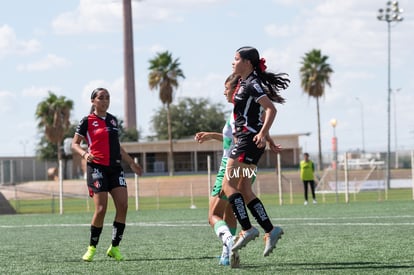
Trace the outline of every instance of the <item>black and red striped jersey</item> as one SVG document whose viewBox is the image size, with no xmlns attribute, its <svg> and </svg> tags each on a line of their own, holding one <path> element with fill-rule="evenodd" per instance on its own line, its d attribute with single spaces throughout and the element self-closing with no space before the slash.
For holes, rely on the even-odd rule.
<svg viewBox="0 0 414 275">
<path fill-rule="evenodd" d="M 76 129 L 76 133 L 86 139 L 88 147 L 88 152 L 92 154 L 96 159 L 94 159 L 94 163 L 107 166 L 121 165 L 121 158 L 118 122 L 116 117 L 108 113 L 105 118 L 102 118 L 93 113 L 92 113 L 82 119 Z"/>
</svg>

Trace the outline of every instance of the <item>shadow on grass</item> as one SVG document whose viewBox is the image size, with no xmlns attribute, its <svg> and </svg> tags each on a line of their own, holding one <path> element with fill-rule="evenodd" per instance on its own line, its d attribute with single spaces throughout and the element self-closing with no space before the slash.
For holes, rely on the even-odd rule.
<svg viewBox="0 0 414 275">
<path fill-rule="evenodd" d="M 136 262 L 143 261 L 179 261 L 198 260 L 206 260 L 217 259 L 217 257 L 213 257 L 203 256 L 201 257 L 180 257 L 182 258 L 177 257 L 153 258 L 136 258 L 138 259 L 130 258 L 124 260 L 126 261 L 138 261 Z"/>
<path fill-rule="evenodd" d="M 179 261 L 200 260 L 206 260 L 217 259 L 217 257 L 210 257 L 205 256 L 201 257 L 184 257 L 180 258 L 176 257 L 164 258 L 144 258 L 146 257 L 140 258 L 127 258 L 120 262 L 141 262 L 162 261 Z M 112 258 L 108 257 L 103 257 L 101 258 L 94 258 L 93 262 L 88 262 L 84 261 L 80 258 L 72 259 L 66 259 L 63 261 L 68 262 L 83 262 L 87 263 L 100 262 L 105 262 L 109 261 L 118 262 Z M 44 262 L 62 262 L 62 260 L 52 260 L 48 259 Z"/>
</svg>

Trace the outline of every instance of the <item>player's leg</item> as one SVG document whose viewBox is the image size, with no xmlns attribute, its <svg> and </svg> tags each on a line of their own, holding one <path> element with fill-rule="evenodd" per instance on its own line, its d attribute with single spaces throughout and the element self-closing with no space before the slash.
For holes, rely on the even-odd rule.
<svg viewBox="0 0 414 275">
<path fill-rule="evenodd" d="M 110 193 L 113 199 L 116 211 L 115 216 L 113 223 L 112 241 L 110 246 L 107 251 L 107 255 L 114 258 L 116 260 L 120 261 L 124 259 L 119 250 L 119 245 L 124 233 L 128 206 L 128 194 L 124 177 L 123 171 L 120 170 L 113 174 L 110 184 L 111 189 Z"/>
<path fill-rule="evenodd" d="M 312 180 L 310 182 L 311 191 L 314 205 L 315 204 L 317 203 L 316 199 L 315 190 L 315 182 L 316 181 Z"/>
<path fill-rule="evenodd" d="M 238 185 L 238 189 L 241 190 L 246 203 L 248 208 L 255 219 L 263 229 L 265 232 L 264 241 L 265 239 L 265 249 L 263 255 L 268 256 L 272 251 L 275 247 L 277 242 L 280 238 L 283 233 L 282 228 L 276 227 L 273 225 L 261 200 L 257 198 L 252 189 L 253 175 L 255 177 L 256 165 L 252 164 L 248 165 L 246 164 L 242 164 L 242 167 L 245 172 L 243 179 Z"/>
<path fill-rule="evenodd" d="M 219 198 L 219 196 L 215 196 L 210 198 L 209 213 L 209 223 L 213 228 L 217 236 L 220 240 L 222 244 L 222 252 L 219 263 L 221 265 L 229 265 L 230 263 L 229 256 L 230 258 L 230 252 L 232 248 L 233 240 L 233 236 L 226 222 L 223 218 L 224 213 L 228 202 L 225 200 Z"/>
<path fill-rule="evenodd" d="M 105 171 L 101 170 L 101 166 L 92 166 L 92 164 L 88 164 L 87 169 L 87 183 L 89 194 L 93 199 L 95 208 L 91 223 L 90 232 L 90 237 L 89 244 L 87 252 L 83 255 L 82 259 L 85 261 L 92 261 L 96 251 L 96 247 L 99 241 L 100 236 L 102 231 L 105 216 L 107 208 L 108 194 L 107 189 L 106 182 L 104 177 Z M 99 173 L 95 173 L 101 175 L 101 178 L 97 178 L 92 176 L 96 171 L 99 171 Z"/>
<path fill-rule="evenodd" d="M 240 233 L 233 246 L 233 251 L 236 251 L 245 246 L 249 242 L 254 239 L 258 237 L 259 233 L 257 229 L 253 227 L 250 221 L 247 211 L 244 199 L 241 192 L 237 188 L 239 183 L 242 178 L 242 172 L 241 168 L 242 164 L 237 159 L 229 158 L 226 169 L 226 175 L 223 180 L 223 190 L 228 197 L 234 213 L 237 219 L 240 224 L 242 229 Z"/>
<path fill-rule="evenodd" d="M 121 241 L 124 234 L 126 219 L 128 208 L 128 192 L 125 179 L 123 170 L 120 167 L 118 170 L 114 170 L 111 175 L 110 184 L 110 193 L 114 202 L 115 208 L 115 216 L 114 221 L 112 225 L 112 242 L 106 253 L 108 256 L 113 258 L 118 261 L 122 261 L 124 258 L 121 254 L 119 250 L 119 244 Z"/>
<path fill-rule="evenodd" d="M 304 190 L 304 196 L 305 202 L 304 200 L 304 205 L 307 205 L 308 203 L 308 181 L 304 180 L 303 182 Z"/>
<path fill-rule="evenodd" d="M 95 208 L 91 223 L 90 232 L 90 237 L 89 244 L 87 252 L 83 255 L 82 259 L 85 261 L 92 261 L 96 251 L 96 247 L 99 241 L 100 236 L 103 228 L 104 218 L 106 213 L 108 196 L 107 192 L 94 193 L 93 197 Z"/>
<path fill-rule="evenodd" d="M 236 235 L 237 225 L 237 220 L 230 204 L 228 203 L 227 202 L 226 208 L 224 212 L 224 219 L 226 222 L 229 228 L 232 235 L 234 236 Z M 232 247 L 229 246 L 231 245 L 227 245 L 228 250 L 229 248 L 230 260 L 230 264 L 232 268 L 236 268 L 240 266 L 240 260 L 239 253 L 236 251 L 232 252 Z M 234 237 L 233 240 L 232 238 L 233 242 L 232 246 L 234 243 Z"/>
</svg>

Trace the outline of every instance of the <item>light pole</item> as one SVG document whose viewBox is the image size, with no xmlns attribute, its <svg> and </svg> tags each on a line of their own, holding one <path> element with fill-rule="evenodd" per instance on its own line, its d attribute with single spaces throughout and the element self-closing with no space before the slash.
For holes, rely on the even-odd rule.
<svg viewBox="0 0 414 275">
<path fill-rule="evenodd" d="M 397 110 L 396 97 L 397 91 L 398 93 L 401 89 L 400 87 L 399 89 L 393 90 L 394 112 L 394 133 L 395 151 L 395 169 L 398 169 L 399 167 L 398 158 L 398 154 L 397 137 Z"/>
<path fill-rule="evenodd" d="M 361 109 L 361 125 L 362 141 L 362 152 L 364 155 L 365 151 L 365 143 L 364 126 L 364 113 L 363 102 L 359 99 L 361 98 L 356 97 L 356 100 L 360 103 Z"/>
<path fill-rule="evenodd" d="M 18 142 L 22 145 L 23 149 L 23 155 L 25 158 L 26 154 L 26 145 L 27 145 L 29 141 L 27 140 L 22 140 Z"/>
<path fill-rule="evenodd" d="M 391 22 L 400 22 L 404 19 L 399 15 L 404 11 L 399 8 L 398 1 L 387 1 L 385 9 L 379 9 L 377 18 L 378 20 L 387 22 L 388 38 L 388 87 L 387 96 L 388 94 L 387 103 L 387 136 L 387 154 L 386 159 L 386 185 L 389 190 L 390 187 L 390 154 L 391 132 L 391 117 L 390 112 L 391 90 Z"/>
<path fill-rule="evenodd" d="M 332 164 L 333 169 L 335 169 L 335 188 L 336 198 L 336 202 L 338 202 L 338 160 L 338 156 L 337 139 L 335 130 L 337 125 L 337 121 L 336 119 L 332 119 L 331 118 L 330 123 L 333 129 L 332 146 L 333 157 Z"/>
</svg>

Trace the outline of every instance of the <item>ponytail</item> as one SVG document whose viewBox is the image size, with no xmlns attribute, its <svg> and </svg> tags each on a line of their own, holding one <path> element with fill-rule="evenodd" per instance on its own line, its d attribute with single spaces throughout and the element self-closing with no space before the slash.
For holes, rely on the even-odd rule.
<svg viewBox="0 0 414 275">
<path fill-rule="evenodd" d="M 285 99 L 280 95 L 279 91 L 286 89 L 289 85 L 290 81 L 286 73 L 274 73 L 266 71 L 267 67 L 265 64 L 266 60 L 264 58 L 260 58 L 257 48 L 245 46 L 247 47 L 240 47 L 237 51 L 242 59 L 245 59 L 250 61 L 253 67 L 253 69 L 258 78 L 261 82 L 263 88 L 270 100 L 277 103 L 284 103 Z"/>
</svg>

